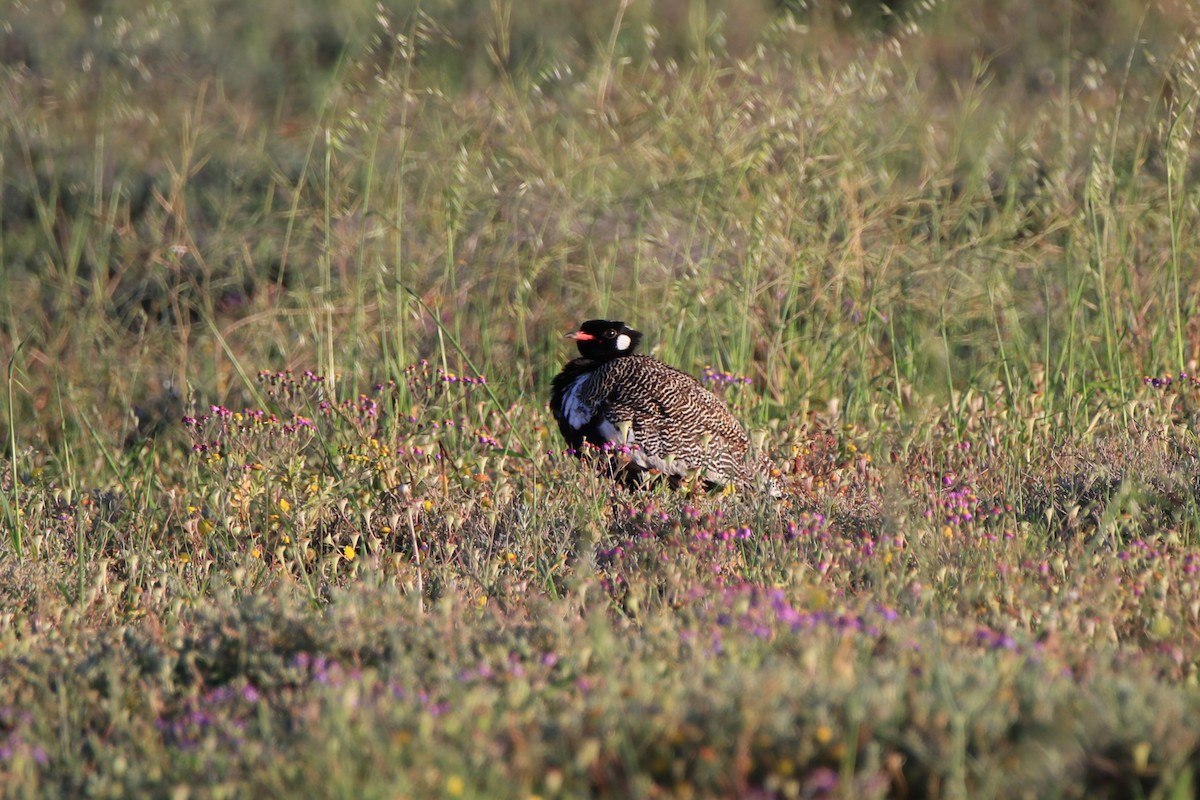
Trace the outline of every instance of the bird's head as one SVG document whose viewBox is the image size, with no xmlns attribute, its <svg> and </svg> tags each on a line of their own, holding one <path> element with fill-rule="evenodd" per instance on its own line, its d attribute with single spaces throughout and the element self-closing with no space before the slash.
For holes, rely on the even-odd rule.
<svg viewBox="0 0 1200 800">
<path fill-rule="evenodd" d="M 599 360 L 607 360 L 621 356 L 632 354 L 643 335 L 620 321 L 598 320 L 590 320 L 583 323 L 578 331 L 566 334 L 567 337 L 575 340 L 581 357 Z"/>
</svg>

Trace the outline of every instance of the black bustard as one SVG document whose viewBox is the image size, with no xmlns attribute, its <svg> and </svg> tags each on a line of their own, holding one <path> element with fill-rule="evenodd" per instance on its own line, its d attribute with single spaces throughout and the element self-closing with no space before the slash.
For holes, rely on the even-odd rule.
<svg viewBox="0 0 1200 800">
<path fill-rule="evenodd" d="M 709 488 L 732 485 L 745 492 L 764 487 L 774 496 L 779 493 L 766 461 L 752 453 L 747 433 L 720 399 L 690 375 L 635 351 L 643 335 L 620 321 L 589 320 L 567 336 L 575 340 L 580 356 L 567 363 L 552 382 L 551 410 L 568 445 L 582 454 L 587 444 L 627 455 L 624 478 L 629 482 L 654 469 L 677 483 L 691 477 L 700 478 Z"/>
</svg>

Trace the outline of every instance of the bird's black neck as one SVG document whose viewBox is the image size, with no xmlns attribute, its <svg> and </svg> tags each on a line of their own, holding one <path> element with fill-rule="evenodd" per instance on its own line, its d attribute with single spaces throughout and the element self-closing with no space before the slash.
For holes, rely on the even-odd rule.
<svg viewBox="0 0 1200 800">
<path fill-rule="evenodd" d="M 573 381 L 580 376 L 590 372 L 606 362 L 598 360 L 580 357 L 574 359 L 566 364 L 552 382 L 552 405 L 558 406 L 563 394 Z"/>
</svg>

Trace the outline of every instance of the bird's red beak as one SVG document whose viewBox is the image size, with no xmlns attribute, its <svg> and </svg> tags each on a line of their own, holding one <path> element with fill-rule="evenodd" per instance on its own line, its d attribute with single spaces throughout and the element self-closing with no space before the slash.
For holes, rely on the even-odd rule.
<svg viewBox="0 0 1200 800">
<path fill-rule="evenodd" d="M 594 340 L 596 337 L 583 331 L 577 331 L 565 334 L 566 338 L 572 339 L 578 341 Z"/>
</svg>

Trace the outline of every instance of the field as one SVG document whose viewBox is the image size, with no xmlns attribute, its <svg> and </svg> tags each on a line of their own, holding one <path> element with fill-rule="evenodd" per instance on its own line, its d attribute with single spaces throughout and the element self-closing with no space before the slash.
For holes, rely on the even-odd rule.
<svg viewBox="0 0 1200 800">
<path fill-rule="evenodd" d="M 326 797 L 1193 798 L 1200 778 L 1200 326 L 1194 317 L 1200 282 L 1200 12 L 1188 3 L 980 1 L 834 5 L 717 0 L 283 2 L 9 2 L 0 17 L 0 437 L 0 795 L 7 797 Z M 785 496 L 619 488 L 565 450 L 546 405 L 550 379 L 573 352 L 562 334 L 588 317 L 620 318 L 646 333 L 645 349 L 718 391 L 777 465 Z"/>
</svg>

